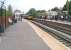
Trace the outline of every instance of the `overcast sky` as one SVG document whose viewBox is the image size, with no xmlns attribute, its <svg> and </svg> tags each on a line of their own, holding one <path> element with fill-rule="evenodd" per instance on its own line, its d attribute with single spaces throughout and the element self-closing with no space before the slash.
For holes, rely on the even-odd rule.
<svg viewBox="0 0 71 50">
<path fill-rule="evenodd" d="M 14 10 L 17 9 L 19 9 L 25 12 L 26 12 L 31 8 L 35 8 L 37 10 L 44 10 L 42 9 L 47 10 L 48 10 L 54 7 L 63 7 L 66 2 L 66 0 L 7 0 L 6 2 L 7 6 L 9 4 L 11 4 Z"/>
</svg>

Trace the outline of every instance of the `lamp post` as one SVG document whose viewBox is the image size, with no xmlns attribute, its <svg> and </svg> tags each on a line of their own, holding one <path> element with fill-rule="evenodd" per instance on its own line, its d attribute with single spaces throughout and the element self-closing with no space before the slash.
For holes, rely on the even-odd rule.
<svg viewBox="0 0 71 50">
<path fill-rule="evenodd" d="M 6 27 L 6 6 L 5 8 L 5 29 Z"/>
<path fill-rule="evenodd" d="M 4 11 L 5 15 L 4 13 L 5 20 L 4 18 L 5 27 L 6 29 L 6 6 L 4 6 L 5 10 Z"/>
</svg>

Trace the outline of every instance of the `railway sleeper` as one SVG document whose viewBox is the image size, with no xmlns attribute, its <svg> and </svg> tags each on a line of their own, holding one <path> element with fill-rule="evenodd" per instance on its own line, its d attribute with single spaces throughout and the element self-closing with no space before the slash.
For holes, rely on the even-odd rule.
<svg viewBox="0 0 71 50">
<path fill-rule="evenodd" d="M 52 28 L 46 26 L 42 24 L 35 22 L 34 23 L 47 30 L 53 33 L 67 41 L 71 43 L 71 36 L 68 35 L 62 32 L 56 30 Z"/>
</svg>

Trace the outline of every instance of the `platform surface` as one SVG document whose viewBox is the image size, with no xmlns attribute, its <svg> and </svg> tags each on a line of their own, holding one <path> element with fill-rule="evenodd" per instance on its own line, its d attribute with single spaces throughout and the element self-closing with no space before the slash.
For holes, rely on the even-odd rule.
<svg viewBox="0 0 71 50">
<path fill-rule="evenodd" d="M 1 36 L 0 49 L 1 50 L 51 50 L 47 44 L 46 46 L 46 43 L 40 38 L 29 24 L 23 20 L 23 22 L 19 22 L 11 26 L 7 29 L 3 35 L 4 36 Z"/>
</svg>

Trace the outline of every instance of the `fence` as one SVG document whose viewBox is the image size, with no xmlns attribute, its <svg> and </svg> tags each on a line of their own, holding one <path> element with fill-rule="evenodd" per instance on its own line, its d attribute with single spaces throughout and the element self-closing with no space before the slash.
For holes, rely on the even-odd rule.
<svg viewBox="0 0 71 50">
<path fill-rule="evenodd" d="M 0 1 L 0 33 L 4 32 L 4 31 L 9 25 L 8 18 L 10 17 L 6 16 L 6 6 L 4 4 L 5 0 L 4 1 Z"/>
</svg>

